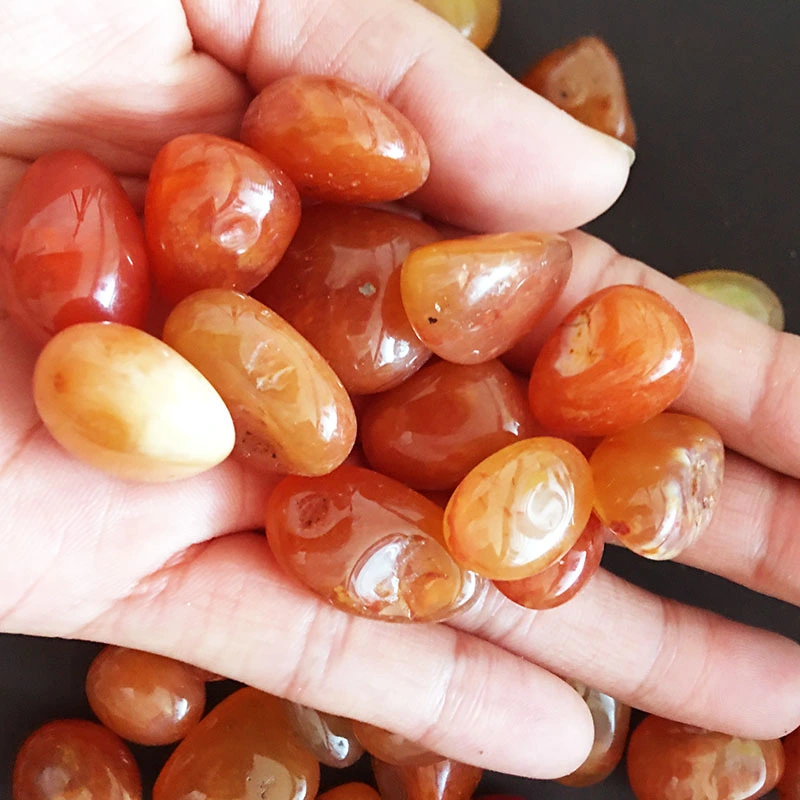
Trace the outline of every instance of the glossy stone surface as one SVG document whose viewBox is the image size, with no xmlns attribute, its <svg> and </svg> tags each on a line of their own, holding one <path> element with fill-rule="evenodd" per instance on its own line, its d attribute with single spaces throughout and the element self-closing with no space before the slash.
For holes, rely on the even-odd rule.
<svg viewBox="0 0 800 800">
<path fill-rule="evenodd" d="M 484 585 L 475 575 L 459 568 L 445 548 L 442 539 L 442 509 L 404 485 L 369 470 L 345 465 L 332 474 L 319 478 L 286 478 L 276 487 L 268 502 L 265 527 L 271 548 L 281 567 L 313 591 L 340 608 L 364 616 L 393 621 L 439 621 L 474 602 Z"/>
<path fill-rule="evenodd" d="M 124 739 L 143 745 L 166 745 L 180 740 L 202 717 L 206 701 L 205 682 L 193 667 L 162 656 L 120 647 L 107 646 L 94 658 L 87 675 L 86 691 L 90 706 L 100 721 Z"/>
<path fill-rule="evenodd" d="M 99 725 L 83 720 L 65 719 L 48 723 L 32 733 L 21 747 L 14 766 L 12 796 L 14 800 L 119 800 L 141 800 L 142 792 L 139 771 L 131 753 L 117 735 Z"/>
<path fill-rule="evenodd" d="M 440 761 L 441 757 L 418 744 L 400 735 L 370 724 L 358 721 L 353 721 L 354 730 L 359 740 L 370 755 L 390 765 L 403 766 L 426 766 Z"/>
<path fill-rule="evenodd" d="M 57 332 L 73 324 L 108 320 L 139 327 L 144 326 L 149 294 L 149 274 L 142 230 L 130 201 L 113 173 L 95 158 L 77 151 L 57 151 L 40 157 L 28 169 L 12 193 L 0 221 L 0 294 L 9 313 L 34 339 L 43 343 Z"/>
<path fill-rule="evenodd" d="M 217 465 L 229 455 L 234 443 L 234 429 L 229 412 L 213 387 L 193 366 L 161 341 L 139 330 L 114 323 L 87 323 L 68 327 L 49 341 L 38 358 L 33 379 L 34 402 L 47 431 L 72 455 L 115 477 L 146 482 L 162 482 L 190 477 Z"/>
<path fill-rule="evenodd" d="M 779 800 L 800 800 L 800 727 L 783 740 L 783 744 L 785 755 L 785 769 L 783 775 L 777 787 Z"/>
<path fill-rule="evenodd" d="M 407 216 L 369 208 L 321 205 L 305 208 L 298 232 L 280 264 L 252 295 L 282 316 L 317 348 L 333 368 L 350 393 L 359 394 L 383 391 L 401 382 L 422 366 L 431 354 L 419 339 L 408 321 L 400 296 L 400 266 L 412 249 L 437 240 L 439 236 L 431 226 Z"/>
<path fill-rule="evenodd" d="M 302 336 L 279 316 L 254 299 L 231 290 L 206 290 L 191 295 L 176 306 L 166 321 L 163 338 L 206 376 L 221 395 L 232 415 L 236 429 L 236 455 L 249 465 L 259 469 L 306 475 L 327 474 L 344 461 L 355 442 L 356 422 L 352 405 L 344 388 L 327 363 Z"/>
<path fill-rule="evenodd" d="M 498 25 L 500 13 L 500 0 L 416 0 L 422 5 L 451 24 L 478 47 L 482 49 L 486 49 L 494 37 Z"/>
<path fill-rule="evenodd" d="M 177 747 L 163 768 L 154 787 L 153 800 L 183 800 L 187 798 L 211 798 L 222 800 L 244 800 L 267 797 L 271 800 L 314 800 L 319 786 L 319 763 L 299 742 L 292 733 L 286 703 L 275 697 L 250 688 L 242 688 L 222 701 L 201 721 Z"/>
<path fill-rule="evenodd" d="M 724 447 L 720 436 L 708 423 L 690 416 L 672 413 L 664 413 L 649 421 L 603 440 L 590 458 L 596 493 L 595 508 L 600 519 L 618 538 L 621 543 L 643 556 L 659 560 L 674 558 L 697 539 L 710 522 L 721 491 L 724 468 Z"/>
<path fill-rule="evenodd" d="M 401 290 L 404 307 L 412 326 L 427 347 L 442 358 L 457 363 L 479 363 L 493 358 L 508 350 L 544 316 L 561 293 L 571 272 L 572 252 L 569 243 L 562 237 L 552 234 L 526 233 L 506 233 L 471 237 L 434 243 L 414 250 L 405 261 L 401 274 Z"/>
<path fill-rule="evenodd" d="M 628 736 L 631 713 L 631 708 L 613 697 L 578 682 L 568 681 L 582 697 L 589 707 L 593 721 L 595 733 L 592 748 L 585 762 L 574 772 L 558 781 L 565 785 L 575 787 L 589 786 L 605 780 L 616 768 L 622 758 Z"/>
<path fill-rule="evenodd" d="M 497 359 L 476 365 L 458 365 L 442 361 L 427 366 L 399 386 L 374 398 L 365 411 L 360 428 L 360 437 L 366 457 L 374 469 L 419 490 L 452 490 L 466 474 L 483 459 L 513 442 L 534 435 L 535 425 L 525 395 L 512 374 Z"/>
<path fill-rule="evenodd" d="M 294 730 L 308 749 L 321 763 L 331 767 L 342 768 L 352 765 L 363 755 L 364 750 L 355 736 L 351 720 L 295 703 L 288 703 L 290 721 Z"/>
<path fill-rule="evenodd" d="M 775 786 L 783 771 L 784 755 L 780 740 L 761 741 L 742 739 L 725 734 L 712 732 L 649 715 L 633 732 L 628 748 L 627 763 L 630 783 L 637 800 L 750 800 L 764 796 Z"/>
<path fill-rule="evenodd" d="M 612 434 L 646 421 L 665 409 L 681 394 L 688 382 L 694 358 L 694 343 L 688 326 L 678 311 L 658 294 L 637 286 L 620 285 L 606 288 L 586 298 L 573 309 L 546 341 L 534 365 L 530 380 L 529 397 L 533 413 L 547 430 L 563 435 L 600 436 Z"/>
<path fill-rule="evenodd" d="M 539 610 L 557 607 L 571 599 L 584 587 L 599 568 L 604 548 L 605 529 L 596 517 L 592 515 L 580 537 L 567 553 L 556 562 L 539 573 L 517 581 L 496 581 L 495 585 L 500 592 L 514 602 L 525 607 Z"/>
<path fill-rule="evenodd" d="M 539 437 L 520 441 L 501 450 L 478 464 L 456 488 L 445 511 L 444 535 L 448 548 L 456 560 L 465 567 L 493 580 L 517 580 L 539 573 L 562 558 L 578 539 L 588 521 L 594 498 L 591 473 L 585 457 L 572 444 L 550 437 Z"/>
<path fill-rule="evenodd" d="M 380 796 L 376 790 L 367 784 L 358 782 L 350 782 L 335 787 L 319 795 L 317 800 L 381 800 Z"/>
<path fill-rule="evenodd" d="M 362 203 L 388 201 L 404 197 L 419 188 L 427 178 L 430 167 L 428 152 L 418 132 L 402 114 L 376 94 L 346 81 L 330 76 L 296 75 L 280 79 L 264 88 L 251 103 L 244 117 L 241 133 L 242 141 L 269 157 L 286 172 L 304 197 L 331 202 Z"/>
<path fill-rule="evenodd" d="M 521 80 L 524 84 L 581 122 L 604 133 L 619 139 L 634 148 L 636 142 L 636 131 L 629 107 L 623 75 L 616 57 L 606 43 L 596 36 L 581 38 L 563 48 L 551 52 L 533 66 Z"/>
<path fill-rule="evenodd" d="M 752 275 L 736 271 L 719 269 L 694 272 L 679 276 L 676 280 L 683 285 L 704 296 L 733 308 L 769 325 L 777 330 L 782 331 L 785 323 L 784 312 L 780 299 L 764 282 Z"/>
<path fill-rule="evenodd" d="M 225 288 L 248 292 L 257 285 L 279 261 L 297 228 L 300 218 L 300 200 L 296 189 L 284 173 L 267 158 L 238 142 L 209 134 L 188 134 L 172 140 L 158 153 L 150 172 L 145 203 L 145 230 L 154 278 L 162 296 L 173 305 L 194 291 L 209 288 Z"/>
<path fill-rule="evenodd" d="M 440 760 L 431 765 L 419 766 L 403 766 L 390 764 L 373 757 L 371 760 L 374 777 L 383 800 L 470 800 L 480 781 L 483 773 L 483 769 L 448 759 Z"/>
</svg>

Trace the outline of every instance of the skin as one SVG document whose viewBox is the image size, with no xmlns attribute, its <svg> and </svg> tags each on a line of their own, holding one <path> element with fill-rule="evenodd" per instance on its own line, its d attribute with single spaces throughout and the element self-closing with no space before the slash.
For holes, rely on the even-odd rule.
<svg viewBox="0 0 800 800">
<path fill-rule="evenodd" d="M 44 432 L 35 415 L 29 390 L 35 351 L 0 310 L 0 498 L 0 631 L 101 640 L 169 655 L 321 709 L 397 731 L 444 755 L 501 771 L 547 778 L 571 772 L 591 746 L 591 722 L 582 700 L 552 672 L 571 676 L 649 712 L 757 739 L 781 735 L 800 724 L 800 648 L 792 642 L 647 593 L 603 572 L 573 602 L 541 614 L 513 606 L 495 594 L 452 625 L 391 626 L 337 612 L 279 573 L 262 535 L 244 532 L 259 527 L 271 482 L 229 463 L 192 480 L 164 487 L 115 482 L 71 460 Z M 166 139 L 194 130 L 234 136 L 252 91 L 289 72 L 326 72 L 359 82 L 387 97 L 413 120 L 430 146 L 434 172 L 416 202 L 444 221 L 482 231 L 574 228 L 599 214 L 615 200 L 628 178 L 627 150 L 578 124 L 511 80 L 447 25 L 408 0 L 238 0 L 232 2 L 157 0 L 7 0 L 0 38 L 0 207 L 29 160 L 56 146 L 86 148 L 114 168 L 139 204 L 149 163 Z M 542 337 L 572 304 L 600 286 L 632 281 L 664 293 L 686 316 L 696 336 L 698 359 L 692 382 L 679 405 L 716 425 L 732 449 L 720 507 L 711 528 L 682 560 L 795 604 L 800 603 L 800 541 L 794 526 L 800 509 L 799 341 L 715 304 L 584 234 L 573 234 L 575 268 L 564 296 L 536 335 Z"/>
</svg>

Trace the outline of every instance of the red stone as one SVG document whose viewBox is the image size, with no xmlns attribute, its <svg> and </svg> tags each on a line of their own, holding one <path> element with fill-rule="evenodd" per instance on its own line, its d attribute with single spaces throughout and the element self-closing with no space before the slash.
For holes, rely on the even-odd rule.
<svg viewBox="0 0 800 800">
<path fill-rule="evenodd" d="M 430 352 L 419 339 L 408 321 L 400 295 L 400 267 L 411 249 L 439 239 L 437 232 L 425 223 L 407 216 L 374 209 L 342 206 L 321 205 L 307 208 L 295 237 L 279 265 L 252 294 L 261 302 L 281 315 L 326 358 L 350 393 L 361 394 L 383 391 L 400 383 L 421 367 L 430 356 Z"/>
<path fill-rule="evenodd" d="M 30 167 L 12 193 L 0 224 L 0 293 L 9 313 L 33 338 L 42 343 L 61 330 L 76 323 L 110 321 L 141 328 L 145 323 L 149 293 L 149 273 L 142 229 L 128 198 L 116 177 L 99 160 L 78 151 L 58 151 L 40 157 Z"/>
<path fill-rule="evenodd" d="M 481 779 L 483 773 L 483 769 L 452 760 L 445 759 L 426 766 L 395 765 L 384 762 L 373 756 L 371 760 L 374 777 L 383 800 L 470 800 Z"/>
<path fill-rule="evenodd" d="M 263 89 L 251 103 L 244 117 L 241 134 L 242 141 L 269 157 L 286 172 L 304 197 L 325 201 L 357 203 L 388 201 L 404 197 L 419 188 L 427 178 L 430 166 L 428 152 L 418 132 L 399 111 L 375 94 L 354 84 L 329 76 L 295 75 L 278 80 Z"/>
<path fill-rule="evenodd" d="M 524 393 L 512 374 L 497 360 L 475 365 L 458 365 L 440 361 L 427 366 L 399 386 L 374 398 L 365 411 L 360 428 L 360 436 L 366 457 L 373 468 L 418 490 L 451 490 L 482 460 L 503 447 L 533 435 L 536 427 Z"/>
<path fill-rule="evenodd" d="M 553 51 L 534 65 L 522 79 L 522 83 L 583 123 L 602 132 L 619 139 L 634 148 L 636 141 L 636 131 L 629 107 L 623 75 L 617 59 L 607 44 L 594 36 L 581 38 L 563 48 Z"/>
<path fill-rule="evenodd" d="M 208 134 L 190 134 L 175 138 L 160 150 L 151 169 L 145 204 L 145 229 L 154 277 L 162 296 L 173 304 L 195 291 L 208 288 L 233 289 L 246 293 L 258 285 L 277 264 L 292 239 L 300 220 L 300 201 L 297 191 L 285 174 L 267 158 L 238 142 Z"/>
<path fill-rule="evenodd" d="M 15 760 L 12 792 L 13 800 L 65 800 L 73 798 L 84 800 L 141 800 L 142 792 L 139 770 L 130 751 L 116 734 L 95 723 L 74 719 L 65 719 L 48 723 L 32 733 L 22 746 Z"/>
<path fill-rule="evenodd" d="M 694 359 L 694 343 L 688 326 L 678 311 L 659 294 L 637 286 L 620 285 L 606 288 L 588 297 L 571 310 L 545 343 L 533 367 L 529 389 L 531 407 L 539 422 L 548 430 L 558 435 L 599 436 L 609 435 L 641 423 L 657 415 L 677 399 L 687 385 Z"/>
</svg>

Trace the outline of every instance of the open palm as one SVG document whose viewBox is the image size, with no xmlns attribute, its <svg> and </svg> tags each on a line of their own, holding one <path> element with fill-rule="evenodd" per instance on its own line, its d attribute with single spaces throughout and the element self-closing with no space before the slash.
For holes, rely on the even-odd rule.
<svg viewBox="0 0 800 800">
<path fill-rule="evenodd" d="M 580 699 L 552 672 L 575 677 L 640 707 L 705 726 L 763 738 L 782 734 L 800 723 L 800 648 L 788 640 L 653 596 L 602 571 L 565 607 L 537 614 L 514 606 L 495 594 L 451 625 L 396 626 L 348 616 L 321 602 L 278 572 L 258 528 L 271 481 L 230 463 L 191 481 L 156 487 L 117 483 L 71 460 L 44 432 L 33 407 L 29 386 L 36 352 L 0 309 L 0 498 L 0 630 L 106 641 L 172 655 L 307 704 L 392 728 L 442 753 L 500 770 L 541 777 L 563 774 L 581 762 L 591 740 L 591 723 Z M 414 201 L 439 218 L 474 230 L 567 229 L 584 223 L 612 204 L 627 179 L 628 155 L 619 145 L 583 127 L 521 87 L 436 18 L 407 0 L 184 0 L 57 0 L 6 0 L 0 39 L 0 207 L 28 162 L 43 152 L 69 146 L 93 152 L 118 172 L 135 201 L 140 202 L 149 165 L 161 144 L 181 133 L 200 130 L 234 136 L 252 92 L 279 75 L 295 72 L 336 73 L 388 96 L 419 127 L 432 153 L 432 179 Z M 796 604 L 800 599 L 800 540 L 792 534 L 800 503 L 800 429 L 790 426 L 799 413 L 800 342 L 704 300 L 587 235 L 575 233 L 575 270 L 563 300 L 536 336 L 544 335 L 569 305 L 597 287 L 620 282 L 642 283 L 666 295 L 686 314 L 695 335 L 699 357 L 695 376 L 679 406 L 716 424 L 732 450 L 721 504 L 712 527 L 683 560 Z"/>
</svg>

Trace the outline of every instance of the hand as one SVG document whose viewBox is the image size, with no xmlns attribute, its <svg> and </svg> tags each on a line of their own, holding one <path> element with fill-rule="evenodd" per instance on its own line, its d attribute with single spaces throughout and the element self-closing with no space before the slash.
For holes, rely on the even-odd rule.
<svg viewBox="0 0 800 800">
<path fill-rule="evenodd" d="M 573 676 L 639 707 L 697 724 L 763 738 L 780 735 L 800 723 L 800 647 L 785 639 L 656 597 L 602 572 L 566 607 L 539 614 L 515 607 L 496 595 L 449 626 L 395 626 L 347 616 L 313 597 L 277 570 L 262 534 L 244 532 L 260 526 L 271 481 L 230 463 L 194 480 L 158 487 L 117 483 L 73 461 L 45 434 L 32 406 L 29 382 L 36 353 L 0 312 L 0 493 L 5 511 L 0 526 L 0 630 L 106 641 L 171 655 L 313 706 L 389 727 L 446 755 L 504 771 L 539 777 L 557 776 L 577 766 L 589 748 L 592 725 L 577 695 L 549 671 Z M 90 150 L 116 170 L 139 202 L 149 164 L 161 143 L 180 133 L 203 130 L 233 136 L 251 93 L 281 74 L 331 71 L 386 95 L 416 123 L 432 150 L 433 174 L 417 201 L 434 216 L 473 230 L 566 229 L 582 224 L 608 207 L 623 188 L 630 164 L 624 148 L 576 123 L 518 85 L 439 20 L 406 0 L 281 0 L 220 3 L 198 0 L 61 1 L 9 0 L 0 39 L 0 205 L 28 161 L 46 150 L 69 146 Z M 686 315 L 697 339 L 698 365 L 681 407 L 711 421 L 742 456 L 731 455 L 722 500 L 711 529 L 684 557 L 690 563 L 795 603 L 800 600 L 800 542 L 792 529 L 800 501 L 800 434 L 796 428 L 798 339 L 774 332 L 702 299 L 587 235 L 574 234 L 575 269 L 566 295 L 542 331 L 580 297 L 602 285 L 638 281 L 666 294 Z"/>
</svg>

